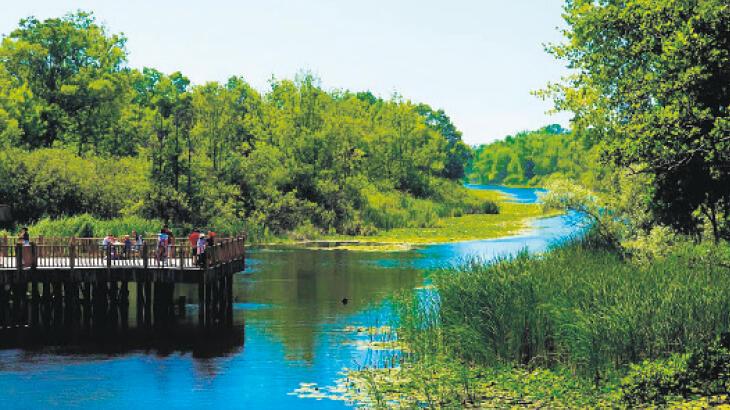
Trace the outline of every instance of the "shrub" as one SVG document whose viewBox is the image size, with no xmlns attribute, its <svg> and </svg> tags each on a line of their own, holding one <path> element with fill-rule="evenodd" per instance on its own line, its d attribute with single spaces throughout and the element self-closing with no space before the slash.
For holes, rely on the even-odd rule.
<svg viewBox="0 0 730 410">
<path fill-rule="evenodd" d="M 646 361 L 638 365 L 632 365 L 627 375 L 621 382 L 621 399 L 630 406 L 648 404 L 665 404 L 672 401 L 691 398 L 695 396 L 704 396 L 727 395 L 730 384 L 730 339 L 726 333 L 718 339 L 704 346 L 698 347 L 689 353 L 672 355 L 668 360 Z"/>
<path fill-rule="evenodd" d="M 688 355 L 681 355 L 677 354 L 666 360 L 651 361 L 647 360 L 640 364 L 632 365 L 626 377 L 621 381 L 621 400 L 632 406 L 648 403 L 657 404 L 664 404 L 669 400 L 683 396 L 686 392 L 688 384 L 687 375 L 687 363 Z"/>
</svg>

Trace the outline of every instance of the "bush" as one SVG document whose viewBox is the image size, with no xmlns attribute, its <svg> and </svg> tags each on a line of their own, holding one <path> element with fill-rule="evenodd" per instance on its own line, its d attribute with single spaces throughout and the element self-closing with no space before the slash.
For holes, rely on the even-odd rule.
<svg viewBox="0 0 730 410">
<path fill-rule="evenodd" d="M 631 365 L 630 371 L 621 383 L 621 399 L 629 405 L 634 406 L 642 404 L 664 404 L 669 400 L 683 396 L 687 391 L 688 382 L 687 377 L 687 363 L 688 355 L 677 355 L 665 360 L 651 361 L 647 360 L 637 365 Z"/>
<path fill-rule="evenodd" d="M 121 216 L 121 211 L 142 200 L 149 188 L 149 183 L 146 178 L 149 162 L 140 158 L 82 158 L 67 150 L 55 148 L 29 152 L 18 150 L 7 150 L 0 153 L 0 176 L 9 175 L 0 186 L 0 202 L 11 204 L 14 218 L 19 221 L 26 222 L 45 217 L 59 218 L 67 215 L 88 213 L 103 218 L 111 218 Z"/>
<path fill-rule="evenodd" d="M 638 365 L 632 365 L 627 375 L 621 382 L 621 399 L 630 406 L 649 404 L 665 404 L 669 402 L 701 396 L 705 397 L 719 395 L 726 395 L 730 386 L 730 338 L 726 334 L 709 344 L 695 349 L 691 353 L 672 355 L 668 360 L 646 361 Z"/>
</svg>

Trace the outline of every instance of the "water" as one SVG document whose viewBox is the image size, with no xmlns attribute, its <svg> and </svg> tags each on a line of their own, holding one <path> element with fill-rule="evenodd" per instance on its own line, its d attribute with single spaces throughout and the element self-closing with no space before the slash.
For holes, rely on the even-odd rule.
<svg viewBox="0 0 730 410">
<path fill-rule="evenodd" d="M 54 343 L 47 339 L 38 344 L 12 338 L 0 341 L 0 382 L 0 408 L 154 408 L 341 408 L 346 405 L 341 401 L 305 399 L 289 394 L 303 382 L 331 385 L 342 369 L 377 360 L 378 352 L 357 349 L 352 343 L 363 338 L 345 327 L 355 325 L 380 325 L 387 321 L 387 296 L 393 292 L 423 285 L 425 272 L 432 268 L 456 263 L 474 257 L 489 259 L 527 249 L 538 252 L 576 230 L 564 216 L 537 220 L 529 232 L 515 237 L 429 246 L 407 252 L 377 253 L 303 249 L 284 247 L 253 250 L 249 253 L 248 270 L 235 276 L 234 330 L 220 334 L 202 335 L 186 323 L 162 334 L 135 333 L 134 328 L 123 334 L 103 335 Z M 536 190 L 498 187 L 519 201 L 537 201 Z M 194 300 L 195 288 L 177 290 Z M 195 304 L 188 306 L 188 317 L 197 317 Z M 475 189 L 493 188 L 472 185 Z"/>
<path fill-rule="evenodd" d="M 536 203 L 539 199 L 539 195 L 545 193 L 546 190 L 539 188 L 517 188 L 498 185 L 483 185 L 467 184 L 466 186 L 471 189 L 497 191 L 506 194 L 513 199 L 511 200 L 518 203 Z"/>
</svg>

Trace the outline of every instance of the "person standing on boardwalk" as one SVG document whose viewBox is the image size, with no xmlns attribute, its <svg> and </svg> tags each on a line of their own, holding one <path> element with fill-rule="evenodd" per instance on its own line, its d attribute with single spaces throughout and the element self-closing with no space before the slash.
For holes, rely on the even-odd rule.
<svg viewBox="0 0 730 410">
<path fill-rule="evenodd" d="M 113 245 L 114 245 L 115 240 L 114 236 L 110 233 L 108 233 L 105 237 L 102 242 L 102 249 L 105 255 L 112 259 L 114 258 L 114 252 L 115 250 Z"/>
<path fill-rule="evenodd" d="M 132 239 L 134 243 L 136 251 L 138 254 L 140 252 L 143 244 L 142 235 L 138 234 L 136 230 L 132 230 Z"/>
<path fill-rule="evenodd" d="M 131 257 L 132 243 L 130 236 L 131 235 L 125 235 L 123 244 L 124 246 L 123 257 L 124 259 L 128 259 Z"/>
<path fill-rule="evenodd" d="M 197 244 L 197 257 L 198 265 L 202 267 L 205 263 L 205 258 L 206 240 L 205 236 L 201 232 L 198 237 Z"/>
<path fill-rule="evenodd" d="M 164 227 L 160 232 L 158 236 L 158 243 L 157 250 L 156 254 L 158 263 L 162 262 L 163 266 L 166 260 L 168 236 L 166 232 Z"/>
<path fill-rule="evenodd" d="M 200 232 L 198 229 L 194 229 L 190 234 L 188 237 L 189 242 L 192 251 L 191 254 L 193 258 L 193 263 L 197 265 L 197 247 L 198 239 L 200 236 Z"/>
<path fill-rule="evenodd" d="M 168 241 L 167 254 L 168 258 L 174 258 L 175 256 L 175 238 L 172 232 L 173 231 L 168 230 Z"/>
<path fill-rule="evenodd" d="M 27 227 L 23 227 L 19 236 L 19 241 L 25 246 L 30 246 L 30 239 L 29 232 Z"/>
</svg>

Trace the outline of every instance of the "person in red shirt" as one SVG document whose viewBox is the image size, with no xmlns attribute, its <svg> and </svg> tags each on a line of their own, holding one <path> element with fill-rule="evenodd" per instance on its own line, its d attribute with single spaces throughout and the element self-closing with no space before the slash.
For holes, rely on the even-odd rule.
<svg viewBox="0 0 730 410">
<path fill-rule="evenodd" d="M 200 236 L 200 232 L 198 229 L 194 229 L 190 234 L 188 237 L 189 243 L 191 247 L 192 251 L 193 260 L 194 264 L 197 264 L 197 247 L 198 239 Z"/>
</svg>

